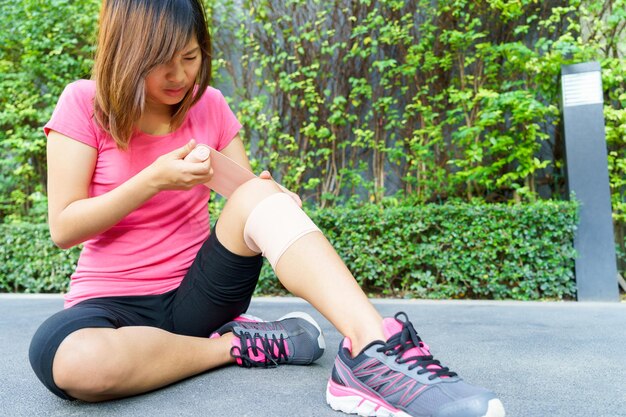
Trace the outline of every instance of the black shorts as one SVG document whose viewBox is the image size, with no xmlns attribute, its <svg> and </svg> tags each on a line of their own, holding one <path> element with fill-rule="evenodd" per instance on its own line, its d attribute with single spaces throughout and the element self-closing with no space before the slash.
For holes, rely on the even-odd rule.
<svg viewBox="0 0 626 417">
<path fill-rule="evenodd" d="M 86 300 L 51 316 L 38 329 L 31 342 L 29 354 L 30 363 L 37 376 L 48 389 L 61 398 L 73 399 L 55 385 L 52 374 L 52 367 L 55 354 L 62 341 L 74 331 L 85 328 L 117 328 L 127 326 L 147 326 L 156 327 L 178 334 L 205 337 L 222 325 L 246 311 L 257 283 L 263 260 L 261 256 L 245 257 L 232 253 L 219 242 L 214 231 L 202 246 L 189 270 L 178 288 L 162 295 L 105 297 Z"/>
</svg>

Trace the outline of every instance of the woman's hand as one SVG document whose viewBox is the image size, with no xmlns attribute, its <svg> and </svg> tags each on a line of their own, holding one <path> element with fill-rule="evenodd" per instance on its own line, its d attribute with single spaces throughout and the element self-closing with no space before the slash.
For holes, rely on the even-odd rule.
<svg viewBox="0 0 626 417">
<path fill-rule="evenodd" d="M 281 185 L 277 183 L 276 183 L 280 188 L 281 190 L 287 194 L 297 203 L 300 208 L 302 207 L 302 201 L 300 197 L 296 194 L 290 191 Z M 259 175 L 259 179 L 264 179 L 273 180 L 273 179 L 269 171 L 265 170 Z"/>
<path fill-rule="evenodd" d="M 180 148 L 174 150 L 157 158 L 151 165 L 146 168 L 150 173 L 151 183 L 158 191 L 167 190 L 188 190 L 199 184 L 207 183 L 213 177 L 213 170 L 210 165 L 210 158 L 203 162 L 192 162 L 184 161 L 184 158 L 196 147 L 196 142 L 192 139 L 187 144 Z"/>
</svg>

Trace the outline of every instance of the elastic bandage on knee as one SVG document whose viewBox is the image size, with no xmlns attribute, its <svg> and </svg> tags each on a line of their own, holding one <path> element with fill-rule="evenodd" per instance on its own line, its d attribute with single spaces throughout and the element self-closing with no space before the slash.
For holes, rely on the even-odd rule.
<svg viewBox="0 0 626 417">
<path fill-rule="evenodd" d="M 251 212 L 244 227 L 244 241 L 251 250 L 262 253 L 268 260 L 273 268 L 275 269 L 279 259 L 292 244 L 306 234 L 320 230 L 289 195 L 282 193 L 275 193 L 262 200 Z"/>
</svg>

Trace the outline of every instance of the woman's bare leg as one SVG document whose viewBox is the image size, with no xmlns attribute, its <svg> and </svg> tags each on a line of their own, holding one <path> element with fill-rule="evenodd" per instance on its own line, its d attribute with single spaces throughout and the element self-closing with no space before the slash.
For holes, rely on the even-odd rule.
<svg viewBox="0 0 626 417">
<path fill-rule="evenodd" d="M 349 337 L 353 344 L 353 352 L 357 353 L 372 340 L 384 340 L 381 317 L 363 292 L 350 272 L 325 237 L 317 231 L 303 236 L 287 249 L 276 265 L 276 272 L 280 281 L 290 292 L 308 301 L 322 314 L 345 336 Z M 227 203 L 218 221 L 216 234 L 220 242 L 231 251 L 240 255 L 249 256 L 255 254 L 244 242 L 244 227 L 249 214 L 259 202 L 270 195 L 282 191 L 270 180 L 252 180 L 239 188 Z"/>
<path fill-rule="evenodd" d="M 57 386 L 75 398 L 91 402 L 100 401 L 129 396 L 150 391 L 219 366 L 234 362 L 230 354 L 232 334 L 212 339 L 177 335 L 157 328 L 136 326 L 116 329 L 102 328 L 88 328 L 79 330 L 69 335 L 58 348 L 53 364 L 53 377 Z"/>
<path fill-rule="evenodd" d="M 321 233 L 308 233 L 295 242 L 283 255 L 279 260 L 275 271 L 280 281 L 291 293 L 308 301 L 317 309 L 345 336 L 352 340 L 352 352 L 357 354 L 369 343 L 374 340 L 385 340 L 382 327 L 382 319 L 343 262 L 327 240 Z"/>
</svg>

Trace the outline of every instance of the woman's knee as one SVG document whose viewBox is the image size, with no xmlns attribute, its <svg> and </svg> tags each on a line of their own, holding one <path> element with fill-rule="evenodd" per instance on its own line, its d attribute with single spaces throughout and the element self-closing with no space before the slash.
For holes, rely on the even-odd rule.
<svg viewBox="0 0 626 417">
<path fill-rule="evenodd" d="M 62 390 L 66 392 L 72 397 L 89 401 L 105 396 L 113 390 L 124 378 L 122 369 L 115 365 L 115 354 L 114 343 L 111 342 L 115 329 L 88 328 L 79 330 L 69 335 L 60 345 L 54 358 L 52 371 L 54 383 Z"/>
<path fill-rule="evenodd" d="M 225 209 L 236 208 L 245 218 L 251 212 L 258 203 L 270 195 L 283 192 L 273 180 L 256 178 L 246 182 L 239 187 L 235 191 L 231 196 L 225 208 Z"/>
<path fill-rule="evenodd" d="M 230 197 L 220 215 L 216 230 L 217 236 L 221 244 L 234 253 L 245 256 L 251 256 L 257 253 L 249 248 L 245 243 L 243 239 L 245 224 L 250 214 L 261 201 L 270 196 L 282 192 L 274 181 L 265 179 L 255 178 L 241 185 Z"/>
</svg>

